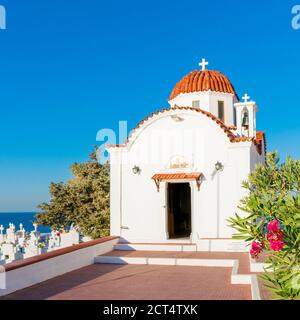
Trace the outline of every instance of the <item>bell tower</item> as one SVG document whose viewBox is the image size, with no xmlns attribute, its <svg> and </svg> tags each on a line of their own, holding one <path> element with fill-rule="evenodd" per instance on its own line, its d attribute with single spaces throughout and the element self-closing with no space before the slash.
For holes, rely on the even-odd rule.
<svg viewBox="0 0 300 320">
<path fill-rule="evenodd" d="M 236 122 L 237 132 L 240 136 L 255 137 L 256 135 L 256 113 L 258 110 L 257 106 L 255 101 L 249 101 L 250 97 L 246 94 L 241 98 L 245 101 L 243 102 L 239 102 L 234 104 L 234 105 L 236 112 Z"/>
</svg>

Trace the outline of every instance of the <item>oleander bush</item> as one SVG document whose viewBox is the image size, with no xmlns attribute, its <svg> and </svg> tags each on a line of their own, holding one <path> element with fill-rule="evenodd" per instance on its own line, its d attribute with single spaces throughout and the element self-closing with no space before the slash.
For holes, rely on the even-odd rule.
<svg viewBox="0 0 300 320">
<path fill-rule="evenodd" d="M 76 163 L 71 166 L 71 171 L 74 177 L 66 182 L 50 183 L 50 192 L 51 198 L 48 203 L 43 203 L 39 205 L 40 213 L 36 215 L 36 220 L 38 224 L 48 226 L 55 230 L 68 230 L 72 224 L 78 227 L 83 235 L 89 236 L 94 239 L 104 236 L 109 235 L 109 164 L 99 164 L 96 156 L 97 148 L 90 156 L 90 160 L 84 163 Z"/>
<path fill-rule="evenodd" d="M 281 163 L 277 152 L 272 152 L 267 155 L 266 163 L 260 165 L 249 175 L 248 180 L 243 182 L 243 187 L 248 191 L 246 196 L 241 200 L 239 208 L 243 211 L 243 214 L 237 215 L 229 219 L 230 224 L 237 232 L 233 237 L 237 239 L 243 239 L 250 244 L 250 252 L 253 258 L 257 258 L 262 254 L 267 257 L 265 262 L 269 263 L 269 267 L 265 269 L 265 273 L 262 277 L 266 287 L 270 290 L 273 299 L 300 300 L 300 197 L 299 193 L 300 189 L 300 161 L 291 159 L 289 156 L 284 163 Z"/>
</svg>

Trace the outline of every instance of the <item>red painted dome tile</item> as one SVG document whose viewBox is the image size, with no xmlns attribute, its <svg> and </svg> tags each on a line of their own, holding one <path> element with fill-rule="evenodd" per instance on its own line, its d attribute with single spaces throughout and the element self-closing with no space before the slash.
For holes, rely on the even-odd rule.
<svg viewBox="0 0 300 320">
<path fill-rule="evenodd" d="M 177 83 L 172 92 L 169 100 L 171 100 L 181 93 L 187 93 L 203 91 L 209 91 L 209 90 L 217 92 L 228 93 L 232 94 L 237 95 L 233 86 L 228 78 L 224 75 L 218 71 L 210 70 L 194 70 L 184 77 Z"/>
</svg>

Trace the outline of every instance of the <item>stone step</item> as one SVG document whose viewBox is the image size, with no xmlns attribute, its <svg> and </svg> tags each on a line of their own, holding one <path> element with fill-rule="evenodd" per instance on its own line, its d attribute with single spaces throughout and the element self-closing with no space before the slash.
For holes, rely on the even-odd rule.
<svg viewBox="0 0 300 320">
<path fill-rule="evenodd" d="M 123 238 L 121 238 L 119 239 L 119 243 L 126 244 L 130 243 L 141 244 L 191 244 L 193 243 L 191 239 L 187 237 L 188 238 L 178 238 L 170 239 L 158 242 L 144 241 L 129 241 Z"/>
<path fill-rule="evenodd" d="M 249 250 L 244 240 L 228 239 L 213 238 L 211 239 L 198 239 L 197 244 L 190 241 L 192 240 L 178 239 L 172 239 L 162 243 L 148 243 L 128 242 L 120 240 L 120 241 L 115 247 L 116 250 L 137 250 L 164 251 L 189 251 L 212 252 L 248 252 Z"/>
<path fill-rule="evenodd" d="M 138 263 L 141 261 L 146 261 L 150 258 L 168 259 L 168 262 L 180 259 L 192 259 L 211 260 L 239 260 L 239 273 L 250 273 L 249 256 L 247 253 L 235 253 L 213 252 L 205 252 L 183 251 L 166 251 L 132 250 L 127 251 L 125 250 L 113 250 L 102 255 L 96 258 L 99 262 L 102 257 L 112 257 L 118 259 L 112 259 L 115 261 L 120 261 L 121 264 L 123 258 L 141 258 L 145 260 L 137 259 Z M 132 264 L 133 259 L 128 259 Z M 107 258 L 103 258 L 103 260 L 107 261 Z M 171 262 L 172 266 L 175 263 Z M 170 261 L 169 259 L 174 259 Z"/>
<path fill-rule="evenodd" d="M 156 243 L 158 244 L 132 243 L 119 243 L 114 246 L 115 251 L 116 250 L 125 251 L 139 251 L 137 250 L 144 251 L 167 251 L 192 252 L 196 252 L 198 247 L 194 244 L 162 244 Z"/>
<path fill-rule="evenodd" d="M 207 252 L 205 251 L 212 252 L 247 252 L 249 251 L 244 240 L 230 239 L 199 239 L 197 243 L 197 250 L 200 251 Z"/>
<path fill-rule="evenodd" d="M 221 259 L 204 259 L 182 258 L 164 258 L 142 257 L 138 257 L 116 256 L 97 256 L 94 261 L 97 265 L 98 263 L 103 264 L 131 264 L 154 265 L 168 265 L 173 266 L 177 265 L 184 266 L 196 266 L 217 267 L 234 267 L 234 262 L 239 260 Z"/>
</svg>

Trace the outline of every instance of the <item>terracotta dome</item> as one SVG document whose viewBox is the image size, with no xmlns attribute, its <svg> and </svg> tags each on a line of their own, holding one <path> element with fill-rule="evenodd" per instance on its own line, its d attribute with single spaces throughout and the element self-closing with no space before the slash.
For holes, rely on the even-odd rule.
<svg viewBox="0 0 300 320">
<path fill-rule="evenodd" d="M 237 96 L 237 95 L 233 86 L 227 77 L 218 71 L 210 70 L 194 70 L 184 77 L 177 83 L 172 92 L 169 100 L 171 100 L 181 93 L 187 93 L 203 91 L 212 91 L 225 93 L 229 93 L 233 94 Z"/>
</svg>

